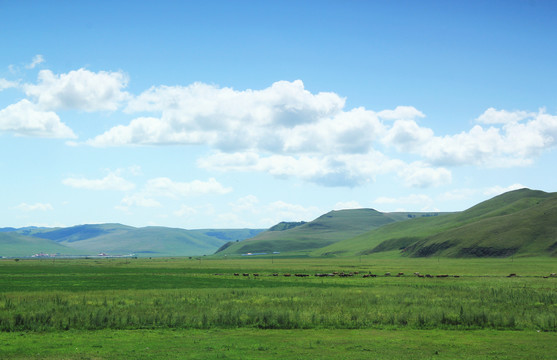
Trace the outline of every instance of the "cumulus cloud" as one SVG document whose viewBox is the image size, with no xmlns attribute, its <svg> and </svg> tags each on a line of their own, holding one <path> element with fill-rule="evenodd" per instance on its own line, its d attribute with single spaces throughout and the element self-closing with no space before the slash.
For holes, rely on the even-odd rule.
<svg viewBox="0 0 557 360">
<path fill-rule="evenodd" d="M 0 111 L 0 131 L 7 131 L 12 132 L 18 135 L 29 136 L 53 138 L 76 138 L 76 136 L 70 128 L 63 123 L 55 112 L 42 110 L 28 100 L 24 99 L 16 103 L 8 106 L 4 109 Z"/>
<path fill-rule="evenodd" d="M 557 116 L 548 114 L 542 109 L 537 113 L 529 113 L 522 111 L 511 112 L 490 108 L 476 119 L 479 124 L 475 125 L 468 131 L 453 135 L 435 136 L 432 129 L 420 126 L 413 120 L 397 120 L 387 132 L 382 141 L 386 144 L 394 147 L 401 151 L 417 154 L 433 165 L 457 166 L 462 165 L 476 165 L 488 167 L 503 167 L 518 166 L 530 164 L 543 150 L 557 146 Z M 490 125 L 485 127 L 480 124 Z"/>
<path fill-rule="evenodd" d="M 129 94 L 122 90 L 127 86 L 128 78 L 121 72 L 93 72 L 83 68 L 63 74 L 55 74 L 49 70 L 41 70 L 38 75 L 38 84 L 27 84 L 23 86 L 26 95 L 36 101 L 39 106 L 45 109 L 53 110 L 60 109 L 74 109 L 86 111 L 101 111 L 106 110 L 113 111 L 118 109 L 123 102 L 129 98 Z"/>
<path fill-rule="evenodd" d="M 27 212 L 36 211 L 50 211 L 54 210 L 54 209 L 51 204 L 47 203 L 38 203 L 32 204 L 22 203 L 17 206 L 16 205 L 16 209 Z"/>
<path fill-rule="evenodd" d="M 102 179 L 88 179 L 83 177 L 75 178 L 67 178 L 62 181 L 63 184 L 71 187 L 80 189 L 97 190 L 106 190 L 127 191 L 131 190 L 135 188 L 134 184 L 126 180 L 120 176 L 115 172 L 111 172 Z"/>
</svg>

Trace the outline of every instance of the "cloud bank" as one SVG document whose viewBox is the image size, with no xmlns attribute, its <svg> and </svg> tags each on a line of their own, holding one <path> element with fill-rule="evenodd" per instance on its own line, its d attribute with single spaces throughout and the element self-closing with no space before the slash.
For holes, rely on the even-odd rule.
<svg viewBox="0 0 557 360">
<path fill-rule="evenodd" d="M 427 115 L 410 105 L 376 111 L 363 108 L 346 109 L 344 98 L 333 92 L 313 93 L 306 89 L 302 81 L 278 81 L 266 88 L 239 90 L 199 82 L 184 86 L 154 86 L 137 95 L 125 92 L 129 79 L 123 72 L 91 71 L 84 68 L 57 75 L 49 70 L 40 70 L 35 84 L 26 84 L 4 80 L 0 82 L 2 88 L 17 87 L 27 98 L 0 110 L 0 131 L 29 136 L 75 139 L 76 135 L 60 118 L 57 111 L 70 110 L 89 112 L 115 112 L 133 120 L 117 124 L 103 132 L 80 143 L 95 147 L 180 145 L 187 146 L 201 145 L 209 148 L 211 152 L 197 161 L 197 166 L 213 171 L 257 171 L 280 177 L 292 177 L 327 186 L 358 186 L 375 180 L 377 176 L 390 175 L 406 186 L 422 188 L 447 184 L 453 179 L 450 168 L 460 166 L 501 167 L 523 166 L 532 163 L 541 153 L 557 145 L 557 116 L 549 114 L 543 109 L 537 112 L 513 111 L 491 108 L 479 115 L 470 130 L 455 134 L 440 136 L 426 125 Z M 187 192 L 187 187 L 162 179 L 153 179 L 152 187 L 166 188 L 168 193 Z M 104 179 L 88 182 L 83 179 L 67 179 L 67 186 L 102 186 L 115 179 Z M 38 57 L 31 64 L 39 65 L 43 59 Z M 137 198 L 130 203 L 142 203 Z"/>
</svg>

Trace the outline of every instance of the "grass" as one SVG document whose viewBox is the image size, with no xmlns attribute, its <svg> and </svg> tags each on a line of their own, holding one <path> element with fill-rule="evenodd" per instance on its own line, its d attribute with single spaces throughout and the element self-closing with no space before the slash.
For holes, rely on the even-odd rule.
<svg viewBox="0 0 557 360">
<path fill-rule="evenodd" d="M 303 358 L 318 359 L 379 359 L 554 359 L 556 333 L 506 331 L 424 331 L 416 330 L 396 331 L 374 330 L 265 330 L 243 329 L 214 329 L 209 330 L 124 330 L 78 331 L 35 333 L 0 333 L 0 358 L 5 359 L 172 359 L 180 358 L 195 359 L 297 359 Z"/>
<path fill-rule="evenodd" d="M 221 260 L 200 258 L 69 260 L 0 261 L 0 358 L 90 359 L 149 358 L 176 358 L 176 353 L 188 358 L 346 358 L 486 359 L 551 358 L 557 338 L 557 278 L 542 278 L 557 270 L 557 261 L 551 258 L 485 259 L 391 259 L 387 257 L 362 256 L 354 258 L 330 258 L 280 259 L 258 258 Z M 359 272 L 357 276 L 342 278 L 296 277 L 272 276 L 273 273 L 317 273 L 334 271 Z M 413 275 L 416 270 L 421 273 L 459 275 L 445 278 L 419 278 Z M 387 272 L 404 272 L 403 277 L 383 276 Z M 362 278 L 362 272 L 380 275 L 375 278 Z M 251 276 L 234 276 L 246 272 Z M 511 272 L 519 275 L 509 278 Z"/>
</svg>

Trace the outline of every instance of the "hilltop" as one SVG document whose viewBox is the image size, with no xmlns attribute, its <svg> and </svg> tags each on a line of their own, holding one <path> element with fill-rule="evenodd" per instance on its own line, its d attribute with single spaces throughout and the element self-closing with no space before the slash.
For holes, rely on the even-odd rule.
<svg viewBox="0 0 557 360">
<path fill-rule="evenodd" d="M 388 224 L 417 217 L 437 215 L 428 213 L 384 213 L 371 209 L 350 209 L 329 212 L 309 222 L 285 223 L 280 223 L 254 237 L 235 244 L 229 244 L 221 250 L 220 255 L 229 254 L 263 253 L 282 252 L 308 252 L 312 250 L 321 248 L 340 241 L 351 238 Z"/>
<path fill-rule="evenodd" d="M 465 257 L 494 257 L 548 255 L 557 256 L 557 194 L 527 189 L 521 189 L 497 196 L 459 213 L 441 215 L 437 217 L 413 219 L 409 221 L 390 224 L 317 250 L 311 254 L 315 256 L 330 255 L 365 255 L 384 252 L 395 251 L 404 256 L 419 257 L 430 256 Z"/>
</svg>

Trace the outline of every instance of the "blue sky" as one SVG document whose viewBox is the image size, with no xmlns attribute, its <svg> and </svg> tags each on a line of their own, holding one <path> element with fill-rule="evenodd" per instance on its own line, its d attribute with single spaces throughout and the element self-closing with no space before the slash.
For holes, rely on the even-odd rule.
<svg viewBox="0 0 557 360">
<path fill-rule="evenodd" d="M 135 2 L 0 1 L 0 226 L 67 226 L 86 223 L 117 222 L 135 226 L 159 225 L 186 228 L 268 227 L 280 221 L 308 221 L 333 209 L 369 207 L 384 211 L 459 211 L 508 190 L 525 187 L 552 192 L 556 190 L 557 102 L 557 3 L 550 1 L 184 1 Z"/>
</svg>

